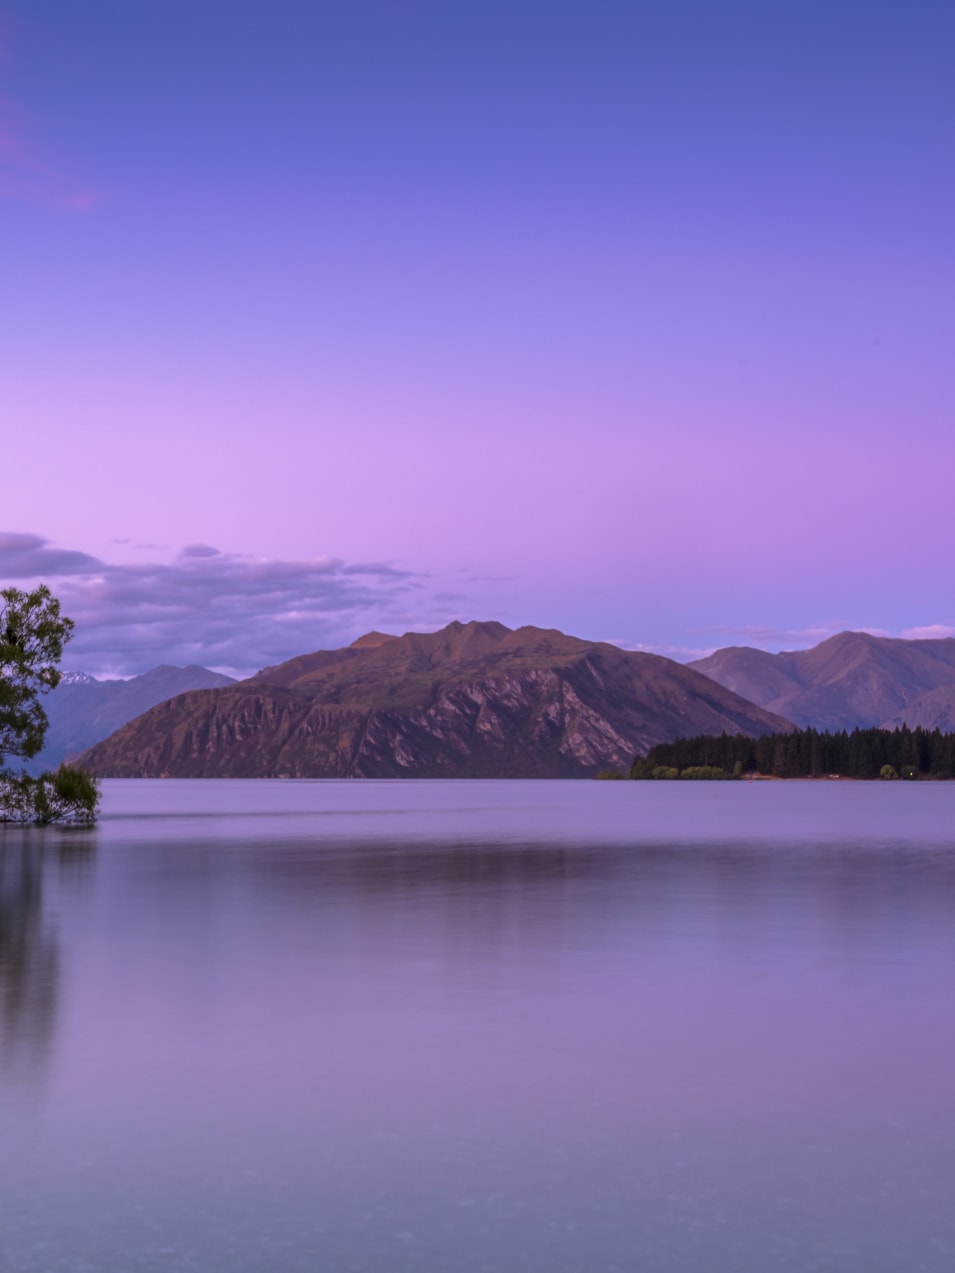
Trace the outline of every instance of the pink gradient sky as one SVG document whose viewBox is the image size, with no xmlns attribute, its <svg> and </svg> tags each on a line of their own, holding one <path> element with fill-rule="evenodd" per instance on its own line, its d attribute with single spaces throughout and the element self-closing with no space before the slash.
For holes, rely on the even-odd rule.
<svg viewBox="0 0 955 1273">
<path fill-rule="evenodd" d="M 947 63 L 955 17 L 942 3 L 791 6 L 611 3 L 278 2 L 266 23 L 255 6 L 209 0 L 118 12 L 105 0 L 0 0 L 0 420 L 5 472 L 0 531 L 90 554 L 112 568 L 172 569 L 184 545 L 212 544 L 230 561 L 298 562 L 305 590 L 314 559 L 390 567 L 357 606 L 323 609 L 325 592 L 257 601 L 247 622 L 292 622 L 300 650 L 350 638 L 368 626 L 429 627 L 455 617 L 496 617 L 685 654 L 735 642 L 797 647 L 846 625 L 892 632 L 955 626 L 949 559 L 955 406 L 952 372 L 953 83 Z M 85 623 L 105 629 L 116 617 L 76 571 L 66 589 Z M 114 658 L 99 639 L 97 660 L 131 670 L 162 642 L 117 639 Z M 197 661 L 204 658 L 201 606 L 195 611 Z M 0 540 L 0 582 L 15 578 Z M 395 601 L 394 578 L 415 579 Z"/>
</svg>

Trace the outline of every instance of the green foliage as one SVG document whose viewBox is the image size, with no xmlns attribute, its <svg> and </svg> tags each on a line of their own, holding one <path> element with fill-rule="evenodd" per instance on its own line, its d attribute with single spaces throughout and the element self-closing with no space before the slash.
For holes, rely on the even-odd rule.
<svg viewBox="0 0 955 1273">
<path fill-rule="evenodd" d="M 649 776 L 656 780 L 670 780 L 679 779 L 680 775 L 680 771 L 677 767 L 661 766 L 655 766 L 652 770 Z"/>
<path fill-rule="evenodd" d="M 86 771 L 66 764 L 61 764 L 56 771 L 41 776 L 40 783 L 46 785 L 46 802 L 52 813 L 51 821 L 69 821 L 87 825 L 94 821 L 100 798 L 100 786 L 98 780 Z"/>
<path fill-rule="evenodd" d="M 41 695 L 56 687 L 60 680 L 59 660 L 75 625 L 60 614 L 60 605 L 44 585 L 28 593 L 12 588 L 0 591 L 0 765 L 9 755 L 29 759 L 41 751 L 48 723 L 47 716 L 39 700 Z M 89 824 L 94 821 L 99 799 L 99 789 L 95 779 L 83 771 L 64 765 L 37 778 L 0 769 L 0 821 Z"/>
<path fill-rule="evenodd" d="M 690 766 L 682 770 L 680 775 L 681 779 L 700 780 L 727 780 L 731 777 L 723 768 L 709 765 L 700 765 L 696 766 Z"/>
<path fill-rule="evenodd" d="M 36 779 L 25 773 L 0 772 L 0 821 L 47 825 L 53 823 L 76 825 L 89 825 L 94 822 L 100 797 L 99 785 L 96 779 L 84 771 L 63 764 L 58 770 L 44 773 Z"/>
<path fill-rule="evenodd" d="M 898 772 L 892 764 L 884 764 L 880 770 L 879 777 L 883 780 L 897 780 L 899 776 Z"/>
<path fill-rule="evenodd" d="M 955 774 L 955 734 L 942 734 L 940 730 L 910 729 L 906 726 L 896 730 L 862 729 L 832 733 L 808 729 L 753 738 L 740 734 L 706 735 L 659 744 L 633 762 L 630 777 L 638 779 L 656 778 L 671 768 L 687 776 L 686 770 L 713 768 L 738 778 L 746 772 L 788 778 L 838 776 L 864 779 L 887 777 L 886 768 L 904 779 L 947 778 Z"/>
<path fill-rule="evenodd" d="M 626 779 L 627 775 L 615 770 L 602 770 L 596 775 L 598 780 L 617 781 Z"/>
<path fill-rule="evenodd" d="M 61 616 L 59 603 L 44 585 L 29 593 L 12 588 L 0 591 L 0 764 L 10 755 L 31 758 L 41 750 L 48 721 L 39 699 L 40 695 L 56 687 L 60 680 L 59 664 L 65 644 L 72 634 L 73 622 Z"/>
</svg>

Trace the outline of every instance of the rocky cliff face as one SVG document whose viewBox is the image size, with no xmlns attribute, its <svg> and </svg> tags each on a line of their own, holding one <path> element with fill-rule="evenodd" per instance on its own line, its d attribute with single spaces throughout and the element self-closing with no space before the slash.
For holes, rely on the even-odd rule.
<svg viewBox="0 0 955 1273">
<path fill-rule="evenodd" d="M 533 628 L 510 631 L 501 624 L 452 624 L 440 633 L 363 638 L 347 649 L 306 655 L 226 689 L 185 694 L 146 713 L 88 752 L 80 760 L 100 776 L 267 777 L 570 777 L 591 775 L 604 768 L 626 768 L 637 753 L 666 738 L 723 730 L 759 733 L 788 727 L 788 722 L 759 709 L 692 670 L 662 658 Z"/>
</svg>

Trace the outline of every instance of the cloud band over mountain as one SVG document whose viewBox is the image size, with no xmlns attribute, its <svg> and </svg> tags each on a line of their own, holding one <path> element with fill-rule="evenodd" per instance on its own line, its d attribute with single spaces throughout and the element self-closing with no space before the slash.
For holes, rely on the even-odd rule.
<svg viewBox="0 0 955 1273">
<path fill-rule="evenodd" d="M 172 560 L 113 563 L 83 551 L 61 546 L 36 533 L 0 532 L 0 586 L 47 583 L 77 626 L 63 665 L 97 675 L 134 675 L 161 664 L 200 664 L 239 678 L 312 649 L 340 647 L 371 628 L 389 631 L 428 630 L 490 612 L 518 625 L 544 618 L 528 601 L 522 580 L 511 580 L 510 607 L 493 611 L 487 581 L 462 569 L 448 592 L 448 579 L 400 568 L 388 561 L 353 562 L 329 556 L 292 560 L 247 556 L 197 542 L 181 548 Z M 617 633 L 598 632 L 587 634 L 627 649 L 658 653 L 682 662 L 698 659 L 729 642 L 769 650 L 808 648 L 846 628 L 911 639 L 950 636 L 955 629 L 940 622 L 893 632 L 844 620 L 834 620 L 798 628 L 779 629 L 768 625 L 716 626 L 686 632 L 687 644 L 642 643 Z M 157 552 L 157 545 L 139 545 L 140 552 Z"/>
<path fill-rule="evenodd" d="M 423 592 L 426 577 L 383 562 L 352 563 L 328 556 L 299 561 L 262 559 L 222 552 L 206 544 L 188 545 L 170 562 L 112 564 L 86 553 L 58 547 L 36 533 L 0 533 L 0 583 L 22 587 L 47 582 L 77 626 L 65 664 L 98 674 L 130 675 L 161 663 L 199 663 L 236 675 L 246 674 L 309 649 L 341 645 L 368 628 L 409 626 L 433 605 L 437 616 L 445 608 Z"/>
</svg>

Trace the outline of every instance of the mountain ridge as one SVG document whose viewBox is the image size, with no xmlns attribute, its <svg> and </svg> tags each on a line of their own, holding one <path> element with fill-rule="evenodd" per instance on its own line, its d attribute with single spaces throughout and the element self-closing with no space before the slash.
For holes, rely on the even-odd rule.
<svg viewBox="0 0 955 1273">
<path fill-rule="evenodd" d="M 931 728 L 947 719 L 955 720 L 955 638 L 914 639 L 879 637 L 864 632 L 848 631 L 834 635 L 810 649 L 773 654 L 750 647 L 726 647 L 688 665 L 743 697 L 794 722 L 797 726 L 832 730 L 918 724 Z"/>
<path fill-rule="evenodd" d="M 724 729 L 751 733 L 789 728 L 791 723 L 748 703 L 692 669 L 668 659 L 530 626 L 512 630 L 497 622 L 456 622 L 433 633 L 369 634 L 347 647 L 304 654 L 224 689 L 192 692 L 151 710 L 84 754 L 79 761 L 101 776 L 368 777 L 415 776 L 590 776 L 602 768 L 628 768 L 634 754 L 667 737 Z"/>
<path fill-rule="evenodd" d="M 44 697 L 43 704 L 49 723 L 43 750 L 23 766 L 34 775 L 51 768 L 102 740 L 129 721 L 155 705 L 187 690 L 220 687 L 234 683 L 234 679 L 195 664 L 180 667 L 164 664 L 126 680 L 99 680 L 83 672 L 66 672 L 57 688 Z"/>
</svg>

